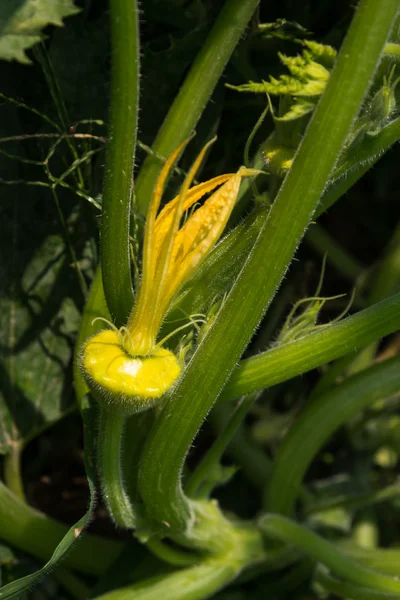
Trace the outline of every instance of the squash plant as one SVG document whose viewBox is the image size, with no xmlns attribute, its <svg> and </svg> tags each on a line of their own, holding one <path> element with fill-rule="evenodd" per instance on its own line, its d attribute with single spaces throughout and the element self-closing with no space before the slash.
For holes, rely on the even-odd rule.
<svg viewBox="0 0 400 600">
<path fill-rule="evenodd" d="M 400 137 L 400 121 L 397 117 L 398 0 L 360 0 L 339 48 L 312 39 L 300 23 L 268 20 L 269 3 L 256 0 L 224 0 L 218 11 L 207 2 L 143 2 L 145 17 L 160 16 L 189 32 L 176 44 L 184 54 L 193 22 L 203 24 L 200 48 L 185 72 L 151 146 L 140 140 L 141 83 L 149 55 L 141 73 L 141 42 L 150 34 L 135 0 L 110 0 L 108 7 L 111 45 L 110 111 L 106 137 L 93 130 L 102 123 L 91 118 L 72 125 L 53 65 L 58 53 L 41 35 L 42 28 L 78 12 L 72 2 L 5 2 L 0 24 L 0 57 L 39 65 L 56 108 L 57 120 L 3 91 L 4 106 L 28 112 L 54 130 L 23 134 L 20 139 L 52 141 L 44 158 L 32 159 L 30 149 L 17 153 L 1 149 L 4 158 L 26 166 L 22 182 L 15 165 L 1 177 L 6 191 L 21 183 L 42 188 L 52 199 L 63 234 L 63 251 L 58 255 L 59 240 L 47 238 L 41 250 L 50 260 L 45 270 L 33 266 L 24 304 L 13 287 L 7 321 L 0 428 L 3 474 L 0 490 L 0 554 L 4 581 L 0 598 L 57 597 L 147 600 L 221 598 L 400 598 L 398 532 L 387 533 L 388 523 L 375 505 L 387 506 L 396 530 L 399 514 L 396 463 L 400 376 L 397 337 L 387 338 L 400 327 L 400 307 L 397 228 L 379 263 L 370 272 L 317 222 Z M 70 529 L 27 504 L 21 472 L 21 450 L 44 436 L 61 417 L 76 410 L 83 425 L 85 466 L 91 498 L 86 514 Z M 60 336 L 73 344 L 74 401 L 63 409 L 60 368 L 68 365 L 67 347 L 50 345 L 55 324 L 44 325 L 53 294 L 61 294 L 57 311 L 71 327 Z M 291 273 L 285 278 L 303 239 L 321 256 L 317 288 L 293 297 Z M 270 40 L 287 43 L 293 54 L 280 53 L 281 71 L 263 80 L 252 61 L 252 52 Z M 243 159 L 231 166 L 228 129 L 237 106 L 244 123 L 254 123 L 243 137 Z M 100 498 L 120 539 L 86 532 Z M 349 301 L 335 288 L 330 296 L 323 296 L 325 266 L 355 287 Z M 72 265 L 80 291 L 81 316 L 62 296 Z M 232 105 L 223 111 L 219 82 L 230 60 L 237 79 L 227 82 Z M 31 564 L 17 576 L 20 551 L 44 563 L 37 571 Z M 103 188 L 99 190 L 95 156 L 106 145 Z M 79 210 L 63 213 L 61 192 L 79 197 Z M 84 227 L 100 225 L 99 256 Z M 323 450 L 337 431 L 343 431 L 343 449 Z M 37 312 L 27 292 L 42 284 Z M 41 375 L 30 371 L 43 350 L 46 360 Z M 215 87 L 214 101 L 221 111 L 205 118 Z M 339 308 L 329 321 L 325 309 L 335 303 Z M 1 144 L 19 142 L 16 135 L 0 138 Z M 228 455 L 243 471 L 225 464 Z M 91 246 L 90 269 L 83 261 Z M 341 462 L 341 478 L 331 464 Z M 136 170 L 137 147 L 142 153 Z"/>
</svg>

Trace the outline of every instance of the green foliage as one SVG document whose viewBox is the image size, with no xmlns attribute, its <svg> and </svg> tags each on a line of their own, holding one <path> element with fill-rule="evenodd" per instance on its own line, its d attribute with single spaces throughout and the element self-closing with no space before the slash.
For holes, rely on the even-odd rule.
<svg viewBox="0 0 400 600">
<path fill-rule="evenodd" d="M 4 0 L 0 8 L 0 58 L 7 60 L 17 60 L 25 64 L 30 62 L 24 51 L 40 41 L 42 30 L 49 25 L 62 26 L 64 18 L 76 14 L 79 10 L 72 0 Z"/>
<path fill-rule="evenodd" d="M 362 136 L 375 136 L 379 134 L 385 125 L 391 121 L 397 112 L 396 88 L 399 82 L 398 78 L 393 81 L 395 70 L 395 66 L 393 66 L 387 77 L 384 77 L 380 87 L 372 97 L 365 107 L 362 113 L 356 122 L 349 140 L 349 144 L 357 144 Z"/>
<path fill-rule="evenodd" d="M 0 289 L 1 362 L 0 367 L 0 599 L 199 600 L 203 598 L 228 599 L 324 600 L 330 594 L 340 598 L 399 598 L 398 566 L 399 474 L 399 369 L 400 287 L 396 141 L 400 140 L 397 0 L 360 0 L 357 10 L 324 0 L 316 4 L 246 0 L 150 0 L 139 7 L 131 0 L 111 0 L 107 3 L 60 1 L 4 0 L 0 14 L 0 122 L 1 246 Z M 202 145 L 219 135 L 196 177 L 202 182 L 245 165 L 256 170 L 243 184 L 224 236 L 174 298 L 156 339 L 178 357 L 182 375 L 157 406 L 139 415 L 120 416 L 98 409 L 96 388 L 90 393 L 79 369 L 82 343 L 105 327 L 124 324 L 142 280 L 144 216 L 162 165 L 196 126 L 197 135 L 165 184 L 164 201 L 174 198 Z"/>
<path fill-rule="evenodd" d="M 9 224 L 10 237 L 2 236 L 4 252 L 12 250 L 14 260 L 3 264 L 2 272 L 3 294 L 0 301 L 1 327 L 4 336 L 2 349 L 3 359 L 1 369 L 2 394 L 0 405 L 0 453 L 8 453 L 13 445 L 24 444 L 44 429 L 70 411 L 74 404 L 74 394 L 70 384 L 66 386 L 68 369 L 71 363 L 73 344 L 79 322 L 79 313 L 71 293 L 71 275 L 69 271 L 70 258 L 67 253 L 64 242 L 59 235 L 49 235 L 43 238 L 43 232 L 37 232 L 34 236 L 31 229 L 32 211 L 17 212 L 11 205 L 7 211 L 4 205 L 2 218 Z M 12 232 L 18 230 L 20 238 L 13 245 Z"/>
<path fill-rule="evenodd" d="M 298 119 L 310 113 L 315 107 L 316 101 L 324 90 L 336 56 L 336 51 L 331 46 L 319 44 L 312 41 L 306 40 L 301 43 L 306 47 L 299 56 L 293 57 L 279 53 L 279 58 L 289 71 L 290 75 L 283 74 L 278 78 L 271 76 L 269 82 L 264 81 L 260 83 L 251 82 L 238 86 L 227 86 L 240 92 L 250 92 L 293 97 L 292 103 L 283 114 L 280 112 L 276 119 L 287 121 Z"/>
<path fill-rule="evenodd" d="M 251 82 L 237 86 L 227 85 L 233 90 L 258 94 L 262 93 L 267 95 L 276 130 L 265 143 L 263 150 L 264 157 L 269 171 L 282 177 L 290 168 L 298 143 L 298 138 L 303 133 L 307 121 L 303 118 L 311 115 L 319 98 L 325 89 L 336 55 L 334 48 L 308 40 L 294 40 L 306 47 L 301 54 L 294 57 L 279 53 L 280 61 L 289 69 L 290 75 L 283 74 L 278 78 L 271 76 L 269 82 L 264 81 L 260 83 Z M 270 96 L 280 96 L 278 111 L 274 109 Z"/>
</svg>

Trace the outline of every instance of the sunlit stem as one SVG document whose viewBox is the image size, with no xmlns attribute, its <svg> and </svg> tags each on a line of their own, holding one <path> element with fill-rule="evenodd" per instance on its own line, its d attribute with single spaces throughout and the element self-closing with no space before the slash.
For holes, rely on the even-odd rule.
<svg viewBox="0 0 400 600">
<path fill-rule="evenodd" d="M 100 413 L 98 437 L 98 469 L 102 486 L 103 498 L 111 517 L 117 526 L 130 529 L 136 525 L 136 518 L 133 507 L 126 491 L 122 471 L 122 440 L 125 421 L 126 420 L 124 416 L 116 414 L 112 411 L 101 408 Z"/>
</svg>

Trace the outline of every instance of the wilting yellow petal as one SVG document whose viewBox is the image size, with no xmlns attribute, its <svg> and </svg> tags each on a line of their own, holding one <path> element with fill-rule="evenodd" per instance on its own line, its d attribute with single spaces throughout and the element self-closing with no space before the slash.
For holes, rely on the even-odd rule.
<svg viewBox="0 0 400 600">
<path fill-rule="evenodd" d="M 242 168 L 235 174 L 224 174 L 189 189 L 209 147 L 215 140 L 213 139 L 204 146 L 189 170 L 181 187 L 179 195 L 162 209 L 157 218 L 157 213 L 167 177 L 179 153 L 189 140 L 183 143 L 168 160 L 163 169 L 156 185 L 146 222 L 142 279 L 138 297 L 127 325 L 130 334 L 129 343 L 122 342 L 128 354 L 149 355 L 154 347 L 158 331 L 172 299 L 182 285 L 220 237 L 236 199 L 242 177 L 259 174 L 258 171 Z M 219 190 L 215 191 L 205 204 L 191 215 L 180 229 L 183 214 L 219 185 Z"/>
<path fill-rule="evenodd" d="M 183 206 L 191 184 L 208 149 L 215 139 L 205 145 L 191 167 L 181 187 L 179 195 L 172 211 L 168 229 L 166 229 L 162 241 L 157 244 L 154 225 L 150 243 L 148 247 L 151 258 L 148 263 L 155 266 L 151 278 L 147 279 L 145 288 L 142 282 L 139 294 L 139 301 L 130 318 L 127 326 L 131 335 L 131 342 L 130 347 L 136 348 L 137 352 L 143 354 L 148 354 L 155 343 L 155 339 L 165 313 L 165 304 L 164 291 L 170 269 L 176 234 L 179 228 L 183 212 Z M 153 219 L 155 210 L 152 205 L 152 210 L 147 219 Z M 143 278 L 147 277 L 146 263 L 143 268 Z M 158 180 L 156 190 L 160 185 Z M 146 230 L 149 224 L 146 220 Z M 144 248 L 147 248 L 146 239 Z M 154 206 L 159 205 L 154 202 Z"/>
<path fill-rule="evenodd" d="M 164 241 L 166 236 L 170 229 L 174 218 L 174 211 L 179 200 L 179 196 L 177 196 L 165 206 L 159 214 L 156 220 L 155 237 L 155 248 L 156 256 L 158 257 L 160 249 Z M 221 175 L 193 187 L 189 190 L 183 203 L 182 210 L 183 214 L 193 206 L 193 205 L 207 194 L 230 179 L 234 174 L 230 173 L 228 174 Z"/>
<path fill-rule="evenodd" d="M 173 254 L 173 250 L 175 243 L 175 238 L 180 226 L 181 219 L 184 212 L 183 207 L 188 194 L 190 186 L 194 178 L 209 147 L 216 141 L 215 137 L 204 146 L 192 165 L 189 170 L 181 187 L 179 195 L 174 204 L 174 208 L 168 229 L 161 244 L 158 245 L 157 262 L 155 281 L 155 286 L 158 299 L 163 293 L 164 284 L 169 272 Z"/>
<path fill-rule="evenodd" d="M 176 292 L 190 276 L 210 251 L 220 237 L 226 225 L 237 197 L 242 177 L 257 175 L 259 173 L 251 169 L 241 168 L 226 181 L 202 206 L 194 212 L 178 232 L 175 239 L 173 251 L 173 258 L 170 265 L 167 284 L 164 293 L 165 302 L 169 303 Z"/>
<path fill-rule="evenodd" d="M 156 244 L 155 226 L 157 213 L 159 208 L 166 181 L 175 161 L 190 140 L 190 138 L 181 143 L 178 147 L 167 160 L 161 171 L 156 183 L 147 216 L 144 237 L 144 242 L 141 285 L 138 300 L 135 307 L 135 317 L 139 322 L 143 317 L 144 312 L 148 310 L 150 299 L 152 295 L 157 264 L 157 256 L 154 251 Z"/>
</svg>

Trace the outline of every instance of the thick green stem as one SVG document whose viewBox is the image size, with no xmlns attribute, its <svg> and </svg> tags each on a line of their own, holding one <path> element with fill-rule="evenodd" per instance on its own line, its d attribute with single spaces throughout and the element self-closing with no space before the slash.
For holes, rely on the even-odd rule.
<svg viewBox="0 0 400 600">
<path fill-rule="evenodd" d="M 7 486 L 20 500 L 25 501 L 25 498 L 23 482 L 21 471 L 21 464 L 22 446 L 18 443 L 12 445 L 10 453 L 5 456 L 3 464 L 4 468 L 4 479 Z"/>
<path fill-rule="evenodd" d="M 276 291 L 311 218 L 359 109 L 374 72 L 398 8 L 398 0 L 361 0 L 357 11 L 325 91 L 311 121 L 293 165 L 278 195 L 267 220 L 237 280 L 209 331 L 188 366 L 184 375 L 151 432 L 143 454 L 139 476 L 140 492 L 149 513 L 160 522 L 167 523 L 169 532 L 186 530 L 193 517 L 192 510 L 181 489 L 181 472 L 184 459 L 203 421 L 247 344 Z"/>
<path fill-rule="evenodd" d="M 134 511 L 139 511 L 139 499 L 137 477 L 139 467 L 141 451 L 144 445 L 147 434 L 155 420 L 156 416 L 155 411 L 149 410 L 131 416 L 126 419 L 124 437 L 126 441 L 122 446 L 122 470 L 124 477 L 126 491 L 134 507 Z"/>
<path fill-rule="evenodd" d="M 200 562 L 201 558 L 197 554 L 185 552 L 173 548 L 167 544 L 155 538 L 149 540 L 146 545 L 149 550 L 159 559 L 168 564 L 176 566 L 191 566 Z"/>
<path fill-rule="evenodd" d="M 157 155 L 168 157 L 182 141 L 188 137 L 196 126 L 213 91 L 232 53 L 257 6 L 259 0 L 227 0 L 207 39 L 195 60 L 180 90 L 173 103 L 152 147 L 153 152 Z M 146 157 L 136 182 L 137 207 L 145 215 L 152 194 L 154 185 L 162 167 L 160 160 L 153 154 Z"/>
<path fill-rule="evenodd" d="M 242 527 L 233 525 L 223 518 L 221 523 L 217 515 L 217 522 L 213 521 L 214 527 L 206 534 L 213 537 L 215 544 L 220 550 L 212 557 L 204 559 L 196 565 L 152 578 L 130 586 L 106 594 L 96 600 L 108 600 L 160 600 L 200 600 L 213 597 L 216 592 L 235 580 L 246 567 L 257 566 L 263 563 L 284 561 L 293 556 L 293 552 L 280 549 L 269 554 L 265 551 L 261 533 L 254 527 Z M 220 514 L 215 507 L 205 506 L 206 511 L 211 508 L 211 513 Z"/>
<path fill-rule="evenodd" d="M 107 593 L 95 599 L 98 600 L 199 600 L 211 597 L 219 590 L 223 588 L 237 577 L 240 569 L 236 563 L 232 564 L 220 558 L 216 558 L 186 569 L 182 569 L 167 575 L 157 577 Z"/>
<path fill-rule="evenodd" d="M 133 304 L 133 297 L 130 266 L 129 235 L 130 213 L 137 126 L 139 83 L 139 51 L 138 12 L 136 0 L 110 0 L 112 59 L 111 97 L 109 141 L 107 152 L 103 194 L 101 229 L 101 258 L 104 289 L 109 311 L 118 326 L 125 323 Z"/>
<path fill-rule="evenodd" d="M 341 159 L 340 163 L 333 173 L 333 179 L 329 186 L 323 195 L 315 214 L 316 218 L 327 210 L 361 178 L 400 137 L 400 120 L 399 118 L 394 121 L 382 129 L 378 135 L 374 136 L 365 136 L 362 142 L 357 147 L 346 152 Z"/>
<path fill-rule="evenodd" d="M 400 600 L 400 593 L 389 593 L 382 591 L 373 590 L 362 585 L 357 585 L 332 576 L 327 569 L 321 567 L 316 570 L 315 578 L 316 582 L 323 586 L 328 591 L 338 597 L 349 598 L 353 600 Z"/>
<path fill-rule="evenodd" d="M 97 460 L 98 472 L 104 501 L 112 518 L 116 525 L 126 528 L 134 528 L 136 521 L 134 511 L 127 492 L 125 486 L 122 469 L 123 462 L 122 457 L 122 441 L 126 417 L 100 407 L 100 413 L 98 439 L 98 456 Z"/>
<path fill-rule="evenodd" d="M 22 551 L 30 554 L 41 560 L 47 561 L 52 555 L 55 548 L 68 532 L 69 527 L 54 520 L 27 505 L 10 492 L 6 486 L 0 482 L 0 538 L 3 542 L 8 543 Z M 67 555 L 64 561 L 63 565 L 91 575 L 102 575 L 116 559 L 122 548 L 120 544 L 111 540 L 106 540 L 90 534 L 84 534 Z"/>
<path fill-rule="evenodd" d="M 400 386 L 400 357 L 396 357 L 363 371 L 359 374 L 348 378 L 339 386 L 319 396 L 307 406 L 289 432 L 279 450 L 275 459 L 266 490 L 265 499 L 265 506 L 268 511 L 285 515 L 291 515 L 304 474 L 321 447 L 339 427 L 357 413 L 378 400 L 386 398 L 393 394 L 398 393 Z"/>
<path fill-rule="evenodd" d="M 400 560 L 400 551 L 395 548 L 385 548 L 367 549 L 355 546 L 353 542 L 344 541 L 343 543 L 338 542 L 340 550 L 347 554 L 355 560 L 369 568 L 375 570 L 394 576 L 398 576 Z"/>
<path fill-rule="evenodd" d="M 396 579 L 365 568 L 342 553 L 333 545 L 309 530 L 284 517 L 272 514 L 264 516 L 260 521 L 260 528 L 266 535 L 294 545 L 308 554 L 317 561 L 323 564 L 343 578 L 355 584 L 386 592 L 400 593 L 400 581 Z"/>
<path fill-rule="evenodd" d="M 400 293 L 339 322 L 298 340 L 277 347 L 253 357 L 241 361 L 238 367 L 233 373 L 222 393 L 220 401 L 231 400 L 244 394 L 257 391 L 277 384 L 362 348 L 367 344 L 379 339 L 394 332 L 400 328 Z"/>
</svg>

